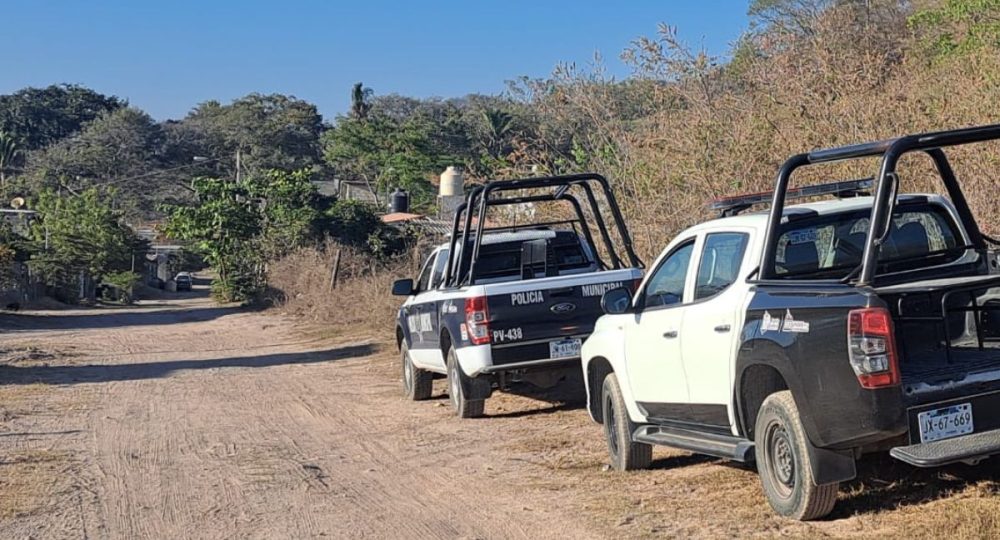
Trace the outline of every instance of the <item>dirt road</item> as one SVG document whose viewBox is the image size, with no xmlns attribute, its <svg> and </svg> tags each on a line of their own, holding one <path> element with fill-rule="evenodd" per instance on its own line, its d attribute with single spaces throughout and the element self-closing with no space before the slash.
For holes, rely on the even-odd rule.
<svg viewBox="0 0 1000 540">
<path fill-rule="evenodd" d="M 658 536 L 861 535 L 982 532 L 996 526 L 995 467 L 918 473 L 882 458 L 861 465 L 866 479 L 846 486 L 832 520 L 802 525 L 773 517 L 763 500 L 753 471 L 685 454 L 657 450 L 655 470 L 629 474 L 604 471 L 603 438 L 579 406 L 506 395 L 488 402 L 489 419 L 453 420 L 444 398 L 413 404 L 401 399 L 394 349 L 357 331 L 309 332 L 279 313 L 220 308 L 196 295 L 132 308 L 19 313 L 0 317 L 0 347 L 5 353 L 0 378 L 0 538 L 570 538 Z M 947 515 L 949 520 L 913 533 L 912 523 Z"/>
</svg>

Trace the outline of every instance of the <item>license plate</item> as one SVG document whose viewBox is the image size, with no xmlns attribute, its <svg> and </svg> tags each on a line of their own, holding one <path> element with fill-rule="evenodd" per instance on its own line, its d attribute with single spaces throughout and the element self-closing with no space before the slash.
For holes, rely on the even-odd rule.
<svg viewBox="0 0 1000 540">
<path fill-rule="evenodd" d="M 920 433 L 920 439 L 922 443 L 945 439 L 965 434 L 972 433 L 974 429 L 971 403 L 965 403 L 918 413 L 918 421 Z"/>
<path fill-rule="evenodd" d="M 582 340 L 578 338 L 574 339 L 567 339 L 555 341 L 549 343 L 550 353 L 550 358 L 553 359 L 578 357 L 580 354 Z"/>
</svg>

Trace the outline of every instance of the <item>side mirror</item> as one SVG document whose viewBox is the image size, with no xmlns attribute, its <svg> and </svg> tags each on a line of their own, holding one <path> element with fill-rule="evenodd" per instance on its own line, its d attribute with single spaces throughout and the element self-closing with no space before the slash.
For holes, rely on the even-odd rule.
<svg viewBox="0 0 1000 540">
<path fill-rule="evenodd" d="M 392 288 L 392 295 L 399 296 L 411 296 L 414 292 L 414 283 L 412 279 L 402 279 L 394 281 Z"/>
<path fill-rule="evenodd" d="M 624 288 L 616 288 L 608 291 L 602 296 L 601 302 L 601 306 L 605 314 L 621 314 L 627 312 L 631 306 L 632 296 L 628 289 Z"/>
</svg>

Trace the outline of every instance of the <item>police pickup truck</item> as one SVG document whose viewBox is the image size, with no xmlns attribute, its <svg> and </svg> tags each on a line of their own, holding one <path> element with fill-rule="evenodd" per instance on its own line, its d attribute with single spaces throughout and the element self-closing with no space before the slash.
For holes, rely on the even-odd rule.
<svg viewBox="0 0 1000 540">
<path fill-rule="evenodd" d="M 985 126 L 817 151 L 792 157 L 781 167 L 775 192 L 716 200 L 723 216 L 684 231 L 665 248 L 635 294 L 625 289 L 610 290 L 601 301 L 606 312 L 581 350 L 590 415 L 604 426 L 612 466 L 621 470 L 644 468 L 651 462 L 651 445 L 664 445 L 738 461 L 756 461 L 766 498 L 778 514 L 802 520 L 822 517 L 834 508 L 839 483 L 856 477 L 855 460 L 864 453 L 888 450 L 892 457 L 917 467 L 934 467 L 957 462 L 973 464 L 1000 452 L 1000 280 L 995 240 L 980 231 L 944 151 L 952 146 L 1000 139 L 1000 126 Z M 806 165 L 879 156 L 881 168 L 874 178 L 788 189 L 792 173 Z M 899 193 L 901 180 L 922 180 L 926 170 L 936 170 L 944 195 Z M 897 170 L 899 157 L 911 153 L 928 158 L 935 168 Z M 771 204 L 767 213 L 742 213 L 759 202 Z M 790 198 L 811 197 L 805 204 L 785 205 Z"/>
<path fill-rule="evenodd" d="M 478 417 L 484 413 L 484 402 L 496 388 L 508 388 L 511 383 L 524 381 L 547 388 L 579 372 L 580 348 L 601 313 L 600 300 L 608 289 L 633 288 L 641 276 L 642 264 L 635 253 L 614 197 L 605 178 L 595 174 L 576 175 L 491 182 L 473 190 L 456 212 L 450 241 L 433 250 L 416 280 L 406 279 L 393 283 L 393 294 L 407 297 L 399 311 L 396 331 L 405 395 L 415 401 L 431 397 L 433 378 L 446 375 L 451 403 L 459 417 Z M 487 209 L 518 208 L 548 205 L 571 215 L 574 219 L 488 227 Z M 609 216 L 616 227 L 617 243 L 604 217 Z M 595 233 L 602 239 L 603 251 L 595 242 Z"/>
</svg>

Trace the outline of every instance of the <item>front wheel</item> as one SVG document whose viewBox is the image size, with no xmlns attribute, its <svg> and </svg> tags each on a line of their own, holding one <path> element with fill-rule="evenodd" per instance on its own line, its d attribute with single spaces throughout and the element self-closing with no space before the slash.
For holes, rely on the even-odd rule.
<svg viewBox="0 0 1000 540">
<path fill-rule="evenodd" d="M 602 389 L 602 415 L 605 433 L 612 467 L 617 470 L 624 471 L 644 469 L 649 468 L 652 458 L 652 446 L 648 444 L 632 441 L 632 435 L 636 427 L 629 418 L 624 399 L 615 374 L 611 373 L 605 378 Z"/>
<path fill-rule="evenodd" d="M 780 515 L 799 520 L 813 520 L 824 516 L 833 511 L 840 483 L 816 485 L 814 478 L 805 434 L 796 405 L 789 390 L 772 394 L 766 398 L 758 414 L 755 426 L 755 445 L 757 466 L 765 494 L 772 508 Z"/>
<path fill-rule="evenodd" d="M 433 381 L 433 375 L 432 373 L 414 366 L 408 350 L 408 347 L 405 342 L 401 344 L 401 364 L 404 394 L 406 398 L 416 401 L 428 399 L 432 395 Z"/>
<path fill-rule="evenodd" d="M 483 416 L 485 408 L 485 399 L 468 399 L 463 387 L 470 386 L 477 382 L 469 379 L 461 370 L 454 348 L 450 348 L 448 352 L 447 365 L 447 372 L 450 402 L 458 417 L 463 418 L 475 418 Z"/>
</svg>

